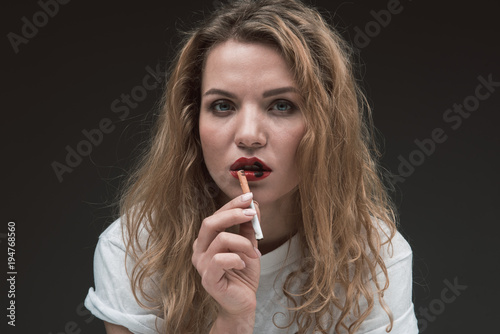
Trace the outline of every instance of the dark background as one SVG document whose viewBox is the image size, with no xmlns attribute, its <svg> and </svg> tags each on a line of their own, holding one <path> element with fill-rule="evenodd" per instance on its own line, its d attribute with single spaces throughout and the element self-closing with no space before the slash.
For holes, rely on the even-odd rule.
<svg viewBox="0 0 500 334">
<path fill-rule="evenodd" d="M 141 84 L 147 67 L 165 69 L 179 40 L 178 29 L 186 30 L 203 13 L 218 5 L 215 1 L 154 1 L 124 2 L 72 1 L 59 7 L 59 11 L 38 29 L 38 33 L 15 51 L 8 39 L 9 32 L 22 35 L 23 16 L 33 23 L 33 15 L 42 9 L 36 1 L 21 1 L 0 6 L 2 83 L 1 90 L 2 121 L 3 171 L 0 240 L 3 277 L 6 277 L 7 223 L 12 220 L 16 225 L 16 327 L 8 330 L 18 333 L 104 333 L 102 322 L 93 318 L 81 305 L 93 282 L 92 261 L 98 235 L 114 218 L 117 191 L 147 134 L 161 89 L 152 90 L 124 119 L 112 111 L 111 103 Z M 315 1 L 346 38 L 360 50 L 362 80 L 374 112 L 375 124 L 384 138 L 382 165 L 395 174 L 404 173 L 402 159 L 412 159 L 418 166 L 396 185 L 394 194 L 400 214 L 400 229 L 414 250 L 414 303 L 422 333 L 497 333 L 498 293 L 498 237 L 492 228 L 499 222 L 495 210 L 499 201 L 498 153 L 499 141 L 500 86 L 479 104 L 461 124 L 444 121 L 443 114 L 455 104 L 473 103 L 479 75 L 500 83 L 498 7 L 493 1 L 459 2 L 455 1 L 403 0 L 388 24 L 377 32 L 373 13 L 387 8 L 392 1 Z M 55 161 L 65 164 L 68 144 L 73 150 L 84 137 L 82 131 L 95 129 L 104 118 L 110 119 L 113 127 L 71 173 L 64 173 L 60 183 L 51 165 Z M 442 128 L 446 141 L 436 144 L 432 154 L 419 153 L 415 141 L 428 139 L 435 128 Z M 1 284 L 2 304 L 1 328 L 6 328 L 7 286 Z M 371 34 L 369 43 L 356 37 L 358 29 L 365 30 L 367 24 Z M 450 303 L 453 292 L 446 289 L 448 283 L 463 286 Z"/>
</svg>

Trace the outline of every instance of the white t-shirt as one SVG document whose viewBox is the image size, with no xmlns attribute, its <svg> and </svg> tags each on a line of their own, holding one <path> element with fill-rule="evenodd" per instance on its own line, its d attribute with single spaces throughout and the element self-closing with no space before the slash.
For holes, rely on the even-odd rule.
<svg viewBox="0 0 500 334">
<path fill-rule="evenodd" d="M 85 306 L 97 317 L 107 322 L 124 326 L 134 333 L 147 334 L 157 334 L 157 325 L 160 330 L 163 325 L 163 319 L 155 315 L 152 311 L 140 307 L 133 296 L 124 264 L 125 248 L 122 237 L 121 219 L 118 219 L 101 234 L 96 248 L 94 262 L 95 290 L 91 287 L 85 300 Z M 273 323 L 273 319 L 279 326 L 288 324 L 288 312 L 284 305 L 288 305 L 287 299 L 282 292 L 283 281 L 291 271 L 298 268 L 301 256 L 299 236 L 295 236 L 286 243 L 275 250 L 262 256 L 260 282 L 257 294 L 257 308 L 254 331 L 255 334 L 280 334 L 297 332 L 296 323 L 287 329 L 277 328 Z M 393 249 L 384 246 L 382 254 L 389 274 L 390 285 L 383 298 L 393 313 L 394 322 L 391 334 L 418 334 L 417 322 L 412 301 L 412 251 L 406 240 L 398 232 L 392 241 Z M 389 318 L 378 302 L 378 295 L 374 294 L 375 304 L 373 310 L 358 330 L 357 334 L 385 334 L 389 322 Z M 385 278 L 380 268 L 377 276 L 380 286 L 384 286 Z M 128 261 L 127 270 L 131 270 L 134 264 Z M 363 299 L 359 302 L 363 308 Z M 334 333 L 333 327 L 329 333 Z M 153 285 L 148 289 L 154 289 Z"/>
</svg>

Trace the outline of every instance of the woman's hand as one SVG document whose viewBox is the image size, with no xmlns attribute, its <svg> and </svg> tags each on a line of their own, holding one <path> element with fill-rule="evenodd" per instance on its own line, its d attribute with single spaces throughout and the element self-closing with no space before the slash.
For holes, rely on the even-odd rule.
<svg viewBox="0 0 500 334">
<path fill-rule="evenodd" d="M 216 327 L 224 332 L 232 328 L 234 334 L 238 328 L 238 333 L 247 332 L 243 327 L 249 327 L 247 331 L 252 334 L 256 304 L 256 292 L 258 287 L 260 274 L 260 253 L 257 249 L 257 241 L 250 221 L 257 212 L 248 208 L 252 198 L 252 194 L 248 193 L 235 198 L 222 207 L 212 215 L 203 220 L 199 234 L 193 245 L 193 251 L 192 262 L 201 276 L 203 288 L 220 304 L 220 312 L 212 330 Z M 226 229 L 240 224 L 239 234 L 225 232 Z"/>
</svg>

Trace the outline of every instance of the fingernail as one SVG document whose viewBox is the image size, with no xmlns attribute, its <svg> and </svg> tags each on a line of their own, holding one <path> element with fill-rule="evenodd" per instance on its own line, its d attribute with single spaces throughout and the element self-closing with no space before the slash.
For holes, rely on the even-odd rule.
<svg viewBox="0 0 500 334">
<path fill-rule="evenodd" d="M 249 216 L 254 216 L 258 213 L 253 209 L 244 209 L 243 212 L 244 215 Z"/>
<path fill-rule="evenodd" d="M 259 252 L 258 248 L 254 247 L 254 249 L 256 253 L 258 256 L 259 257 L 263 256 L 262 255 L 260 251 Z"/>
<path fill-rule="evenodd" d="M 246 269 L 246 264 L 242 259 L 241 261 L 244 269 L 245 267 Z"/>
<path fill-rule="evenodd" d="M 253 193 L 251 192 L 247 192 L 249 193 L 244 193 L 246 194 L 241 195 L 241 201 L 243 201 L 244 202 L 249 200 L 253 198 Z"/>
</svg>

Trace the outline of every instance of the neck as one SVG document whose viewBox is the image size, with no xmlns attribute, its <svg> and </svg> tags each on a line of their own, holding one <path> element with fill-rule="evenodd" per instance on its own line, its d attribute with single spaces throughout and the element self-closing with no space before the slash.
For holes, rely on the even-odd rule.
<svg viewBox="0 0 500 334">
<path fill-rule="evenodd" d="M 294 194 L 289 194 L 278 200 L 272 203 L 263 203 L 259 205 L 261 222 L 264 238 L 258 242 L 258 247 L 261 253 L 264 254 L 268 253 L 279 247 L 293 236 L 297 231 L 297 227 L 301 220 L 301 214 L 299 205 L 295 199 L 296 193 Z"/>
</svg>

